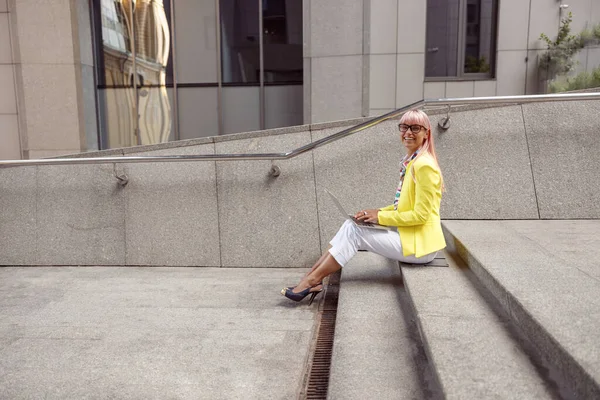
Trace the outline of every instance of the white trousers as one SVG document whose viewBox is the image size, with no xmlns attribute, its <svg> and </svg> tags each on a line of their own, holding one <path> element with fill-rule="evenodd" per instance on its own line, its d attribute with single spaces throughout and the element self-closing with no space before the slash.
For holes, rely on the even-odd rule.
<svg viewBox="0 0 600 400">
<path fill-rule="evenodd" d="M 329 252 L 343 268 L 351 258 L 360 250 L 366 250 L 383 256 L 392 259 L 407 263 L 424 264 L 432 261 L 438 252 L 436 252 L 417 258 L 413 255 L 404 257 L 399 235 L 397 231 L 377 230 L 358 226 L 349 220 L 346 220 L 332 240 L 329 242 L 332 246 Z"/>
</svg>

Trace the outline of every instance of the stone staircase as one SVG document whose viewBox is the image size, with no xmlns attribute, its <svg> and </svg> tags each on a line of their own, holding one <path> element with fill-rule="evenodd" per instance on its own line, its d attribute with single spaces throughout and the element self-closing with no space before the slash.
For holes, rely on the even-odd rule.
<svg viewBox="0 0 600 400">
<path fill-rule="evenodd" d="M 600 399 L 600 264 L 593 254 L 600 246 L 600 220 L 583 221 L 444 221 L 448 245 L 444 252 L 448 267 L 398 265 L 385 260 L 359 254 L 357 262 L 346 267 L 342 275 L 338 316 L 329 398 L 374 398 L 383 399 L 416 398 L 477 399 Z"/>
</svg>

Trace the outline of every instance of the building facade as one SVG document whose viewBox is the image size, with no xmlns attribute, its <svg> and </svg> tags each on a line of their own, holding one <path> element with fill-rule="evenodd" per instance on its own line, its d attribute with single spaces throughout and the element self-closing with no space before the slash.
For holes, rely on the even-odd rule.
<svg viewBox="0 0 600 400">
<path fill-rule="evenodd" d="M 547 90 L 547 78 L 539 69 L 547 45 L 540 38 L 542 32 L 554 40 L 563 20 L 572 12 L 571 33 L 575 35 L 587 28 L 591 32 L 600 25 L 600 3 L 596 0 L 573 0 L 565 4 L 559 0 L 46 0 L 0 0 L 0 159 L 35 158 L 177 140 L 376 115 L 427 98 L 536 94 Z M 593 39 L 576 53 L 571 75 L 600 67 L 600 48 Z"/>
</svg>

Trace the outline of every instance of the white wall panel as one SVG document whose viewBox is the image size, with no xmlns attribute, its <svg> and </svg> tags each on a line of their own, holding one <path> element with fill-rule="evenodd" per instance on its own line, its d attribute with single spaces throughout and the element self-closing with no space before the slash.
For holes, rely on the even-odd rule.
<svg viewBox="0 0 600 400">
<path fill-rule="evenodd" d="M 8 15 L 10 14 L 4 13 L 0 13 L 0 64 L 8 64 L 12 63 L 12 58 L 10 37 Z"/>
<path fill-rule="evenodd" d="M 13 65 L 9 64 L 0 65 L 0 114 L 16 114 L 17 112 L 15 93 L 15 89 L 13 69 Z"/>
<path fill-rule="evenodd" d="M 15 159 L 21 159 L 20 151 L 19 136 L 18 123 L 16 114 L 0 114 L 0 160 Z"/>
<path fill-rule="evenodd" d="M 425 61 L 424 53 L 418 54 L 397 54 L 397 69 L 396 92 L 396 107 L 398 108 L 423 99 L 423 88 Z"/>
<path fill-rule="evenodd" d="M 370 44 L 370 54 L 391 54 L 396 53 L 397 27 L 398 22 L 397 18 L 398 0 L 375 0 L 370 2 L 370 16 L 369 20 Z"/>
<path fill-rule="evenodd" d="M 524 51 L 502 51 L 498 52 L 497 95 L 522 95 L 525 91 L 526 66 L 525 59 L 527 55 L 527 51 L 523 50 Z"/>
<path fill-rule="evenodd" d="M 474 97 L 490 97 L 496 95 L 496 80 L 491 80 L 489 81 L 474 81 Z"/>
<path fill-rule="evenodd" d="M 598 0 L 576 0 L 572 1 L 564 1 L 563 3 L 570 5 L 563 13 L 564 18 L 570 11 L 573 15 L 573 20 L 571 24 L 571 32 L 575 34 L 580 32 L 587 27 L 590 26 L 589 22 L 592 9 L 592 2 L 598 2 Z"/>
<path fill-rule="evenodd" d="M 370 108 L 382 109 L 385 108 L 393 108 L 395 104 L 395 87 L 396 65 L 396 54 L 390 54 L 388 55 L 371 55 L 369 69 L 369 104 Z"/>
<path fill-rule="evenodd" d="M 446 82 L 424 82 L 424 98 L 429 99 L 446 98 Z"/>
<path fill-rule="evenodd" d="M 540 55 L 545 51 L 543 50 L 529 50 L 527 53 L 528 57 L 528 61 L 526 65 L 526 74 L 527 78 L 526 87 L 526 94 L 535 94 L 542 93 L 542 88 L 538 80 L 538 71 L 539 59 Z"/>
<path fill-rule="evenodd" d="M 398 30 L 397 32 L 398 38 L 397 53 L 421 53 L 425 51 L 427 1 L 423 0 L 399 0 L 398 15 Z"/>
<path fill-rule="evenodd" d="M 20 62 L 24 64 L 30 63 L 69 64 L 74 64 L 74 46 L 72 26 L 72 18 L 69 1 L 53 1 L 20 0 L 13 2 L 18 19 L 15 30 L 19 40 Z"/>
<path fill-rule="evenodd" d="M 595 68 L 596 68 L 600 67 L 600 47 L 594 47 L 588 49 L 587 62 L 587 70 L 590 71 Z"/>
<path fill-rule="evenodd" d="M 532 8 L 529 30 L 528 49 L 541 49 L 546 48 L 545 43 L 539 39 L 541 33 L 547 34 L 550 38 L 554 39 L 558 30 L 559 22 L 559 3 L 555 0 L 531 0 L 531 10 Z"/>
<path fill-rule="evenodd" d="M 591 9 L 590 19 L 594 25 L 600 23 L 600 2 L 595 0 L 592 0 Z"/>
<path fill-rule="evenodd" d="M 523 50 L 527 48 L 528 38 L 529 12 L 530 0 L 503 0 L 499 2 L 498 23 L 498 50 Z"/>
<path fill-rule="evenodd" d="M 450 98 L 454 98 L 473 97 L 474 93 L 474 81 L 460 81 L 458 82 L 446 82 L 446 97 Z"/>
<path fill-rule="evenodd" d="M 363 65 L 363 55 L 354 56 L 322 57 L 312 59 L 311 72 L 311 123 L 339 120 L 360 117 L 362 113 Z"/>
<path fill-rule="evenodd" d="M 329 0 L 325 1 L 310 1 L 310 16 L 311 20 L 309 33 L 310 35 L 310 53 L 311 57 L 342 55 L 357 55 L 363 53 L 363 2 L 352 0 Z"/>
</svg>

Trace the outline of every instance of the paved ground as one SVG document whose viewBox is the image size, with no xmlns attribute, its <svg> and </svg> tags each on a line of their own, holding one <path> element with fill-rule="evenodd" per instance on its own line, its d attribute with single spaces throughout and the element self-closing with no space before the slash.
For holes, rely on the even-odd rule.
<svg viewBox="0 0 600 400">
<path fill-rule="evenodd" d="M 294 399 L 299 388 L 316 315 L 317 301 L 309 308 L 306 302 L 298 305 L 278 295 L 278 288 L 295 282 L 303 270 L 258 269 L 97 267 L 11 268 L 0 268 L 0 399 Z"/>
</svg>

